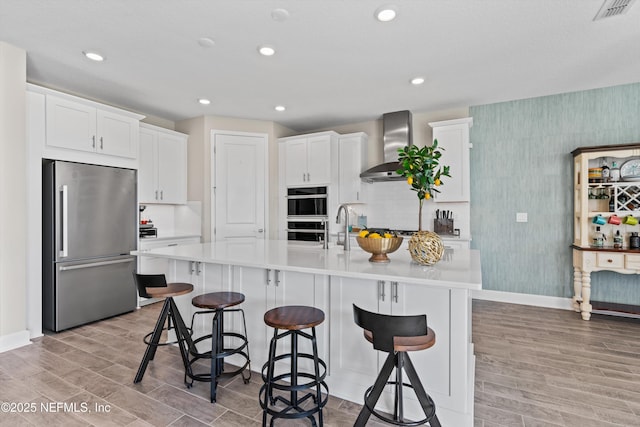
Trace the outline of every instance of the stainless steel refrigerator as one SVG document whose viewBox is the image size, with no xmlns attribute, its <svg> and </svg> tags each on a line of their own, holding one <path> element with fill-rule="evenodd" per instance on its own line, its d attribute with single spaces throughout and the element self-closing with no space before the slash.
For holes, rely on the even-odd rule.
<svg viewBox="0 0 640 427">
<path fill-rule="evenodd" d="M 43 327 L 48 330 L 59 331 L 97 320 L 134 310 L 136 306 L 136 291 L 132 274 L 136 269 L 136 258 L 128 254 L 135 249 L 137 242 L 137 199 L 135 170 L 60 161 L 44 161 L 43 166 Z"/>
</svg>

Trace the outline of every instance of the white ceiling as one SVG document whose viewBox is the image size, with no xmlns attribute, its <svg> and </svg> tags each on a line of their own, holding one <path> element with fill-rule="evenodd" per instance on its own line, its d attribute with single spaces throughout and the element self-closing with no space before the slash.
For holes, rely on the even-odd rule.
<svg viewBox="0 0 640 427">
<path fill-rule="evenodd" d="M 382 113 L 397 110 L 430 111 L 469 106 L 631 83 L 640 81 L 640 6 L 636 3 L 626 14 L 593 22 L 603 0 L 127 0 L 0 0 L 0 39 L 26 50 L 28 81 L 173 121 L 205 115 L 215 115 L 273 121 L 301 132 L 330 126 L 378 119 Z M 387 24 L 373 19 L 374 10 L 384 4 L 398 5 L 398 18 Z M 86 50 L 97 50 L 107 57 L 103 63 L 90 62 L 81 53 Z M 270 44 L 278 50 L 275 56 L 263 57 L 256 53 L 259 44 Z M 290 17 L 283 21 L 272 20 L 271 13 L 277 8 L 288 9 Z M 425 85 L 413 86 L 408 83 L 413 76 L 425 76 Z M 198 45 L 201 37 L 213 38 L 215 45 L 208 48 Z M 199 97 L 211 98 L 211 105 L 204 107 L 195 102 Z M 278 103 L 287 106 L 285 113 L 273 111 Z"/>
</svg>

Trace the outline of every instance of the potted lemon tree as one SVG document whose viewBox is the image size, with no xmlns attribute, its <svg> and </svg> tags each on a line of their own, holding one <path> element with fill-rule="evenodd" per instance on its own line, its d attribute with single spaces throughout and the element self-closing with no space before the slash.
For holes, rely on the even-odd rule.
<svg viewBox="0 0 640 427">
<path fill-rule="evenodd" d="M 444 251 L 444 244 L 436 233 L 422 230 L 422 214 L 424 201 L 433 199 L 435 193 L 440 193 L 439 188 L 443 183 L 443 177 L 450 177 L 450 166 L 440 165 L 440 160 L 443 148 L 439 148 L 437 138 L 431 146 L 418 147 L 414 145 L 407 146 L 398 150 L 399 154 L 399 168 L 396 173 L 406 178 L 411 190 L 416 192 L 419 201 L 418 220 L 418 232 L 414 233 L 409 242 L 409 251 L 414 261 L 426 265 L 431 265 L 440 260 Z"/>
</svg>

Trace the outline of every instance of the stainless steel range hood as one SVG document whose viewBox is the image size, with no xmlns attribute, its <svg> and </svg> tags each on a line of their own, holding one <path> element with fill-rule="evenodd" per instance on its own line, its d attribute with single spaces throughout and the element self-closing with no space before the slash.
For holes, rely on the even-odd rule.
<svg viewBox="0 0 640 427">
<path fill-rule="evenodd" d="M 405 180 L 402 176 L 396 173 L 399 166 L 398 157 L 398 149 L 408 146 L 413 144 L 412 137 L 412 113 L 406 110 L 383 114 L 383 155 L 384 163 L 371 168 L 360 174 L 360 178 L 364 181 L 369 183 L 376 182 Z"/>
</svg>

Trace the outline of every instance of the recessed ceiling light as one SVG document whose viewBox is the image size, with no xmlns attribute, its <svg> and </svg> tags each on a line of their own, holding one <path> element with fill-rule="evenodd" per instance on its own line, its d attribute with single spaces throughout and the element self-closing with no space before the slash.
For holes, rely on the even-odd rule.
<svg viewBox="0 0 640 427">
<path fill-rule="evenodd" d="M 88 59 L 99 62 L 104 61 L 105 57 L 95 52 L 85 51 L 83 51 L 83 53 Z"/>
<path fill-rule="evenodd" d="M 376 19 L 382 22 L 387 22 L 391 21 L 396 18 L 397 14 L 397 7 L 394 5 L 386 5 L 382 6 L 375 11 L 375 15 Z"/>
<path fill-rule="evenodd" d="M 264 45 L 263 46 L 259 46 L 258 49 L 259 53 L 264 56 L 271 56 L 275 54 L 275 50 L 272 46 Z"/>
<path fill-rule="evenodd" d="M 282 22 L 289 18 L 290 14 L 287 9 L 280 8 L 276 8 L 278 9 L 274 9 L 271 13 L 271 16 L 274 21 Z"/>
<path fill-rule="evenodd" d="M 203 38 L 198 39 L 198 44 L 202 47 L 209 48 L 214 46 L 215 45 L 215 41 L 212 39 L 207 37 L 203 37 Z"/>
<path fill-rule="evenodd" d="M 199 98 L 198 101 L 200 104 L 204 105 L 208 105 L 212 102 L 208 99 L 203 98 Z"/>
<path fill-rule="evenodd" d="M 286 107 L 281 105 L 279 105 L 275 107 L 275 110 L 281 112 L 285 111 L 286 109 Z"/>
<path fill-rule="evenodd" d="M 412 79 L 411 80 L 411 84 L 416 85 L 420 85 L 424 83 L 425 81 L 426 80 L 422 77 L 416 77 Z"/>
</svg>

